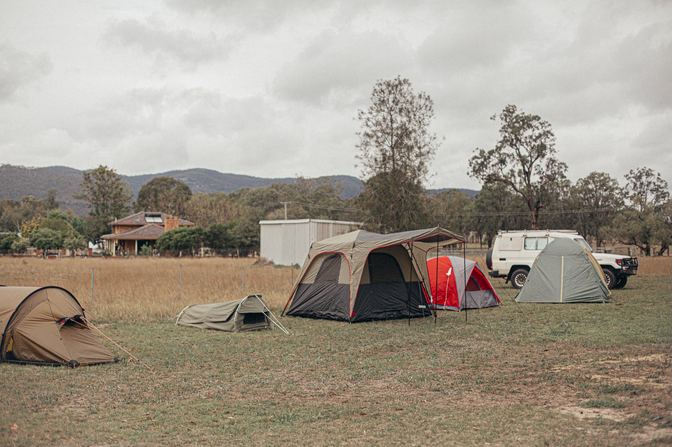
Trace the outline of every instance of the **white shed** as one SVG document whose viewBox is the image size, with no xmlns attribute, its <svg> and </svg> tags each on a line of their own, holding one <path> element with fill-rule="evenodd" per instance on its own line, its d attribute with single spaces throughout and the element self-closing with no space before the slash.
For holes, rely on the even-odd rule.
<svg viewBox="0 0 677 447">
<path fill-rule="evenodd" d="M 270 260 L 279 265 L 303 265 L 312 243 L 321 240 L 356 230 L 361 227 L 363 223 L 355 222 L 309 219 L 296 219 L 294 220 L 268 220 L 259 222 L 261 230 L 260 245 L 261 257 Z"/>
</svg>

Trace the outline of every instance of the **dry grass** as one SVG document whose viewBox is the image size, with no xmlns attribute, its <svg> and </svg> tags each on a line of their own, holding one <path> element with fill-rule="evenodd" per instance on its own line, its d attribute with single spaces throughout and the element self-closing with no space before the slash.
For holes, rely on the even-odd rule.
<svg viewBox="0 0 677 447">
<path fill-rule="evenodd" d="M 638 276 L 649 277 L 670 277 L 672 274 L 672 256 L 668 257 L 643 257 L 639 258 L 639 269 Z"/>
<path fill-rule="evenodd" d="M 273 310 L 280 311 L 284 306 L 291 290 L 291 267 L 277 267 L 248 258 L 237 259 L 225 258 L 150 258 L 106 259 L 102 258 L 54 259 L 1 257 L 0 262 L 0 284 L 12 286 L 59 286 L 71 291 L 91 315 L 100 319 L 124 321 L 145 321 L 172 320 L 186 305 L 234 300 L 253 293 L 261 294 Z M 671 257 L 641 258 L 639 276 L 652 277 L 671 277 Z M 483 256 L 468 256 L 478 262 L 481 268 L 485 268 Z M 94 271 L 94 296 L 92 302 L 91 293 L 92 268 Z M 294 279 L 299 273 L 299 269 L 294 269 Z M 244 291 L 242 287 L 243 270 L 245 280 Z"/>
<path fill-rule="evenodd" d="M 234 300 L 253 293 L 262 294 L 272 309 L 281 309 L 286 302 L 291 288 L 291 268 L 278 268 L 271 266 L 259 266 L 254 259 L 192 258 L 68 259 L 45 260 L 38 258 L 21 258 L 1 257 L 0 262 L 0 284 L 11 286 L 60 286 L 72 292 L 90 314 L 100 319 L 124 321 L 136 321 L 169 320 L 175 317 L 186 305 Z M 94 294 L 91 298 L 92 270 L 94 268 Z M 242 288 L 243 270 L 245 280 Z M 293 274 L 298 276 L 298 268 Z"/>
</svg>

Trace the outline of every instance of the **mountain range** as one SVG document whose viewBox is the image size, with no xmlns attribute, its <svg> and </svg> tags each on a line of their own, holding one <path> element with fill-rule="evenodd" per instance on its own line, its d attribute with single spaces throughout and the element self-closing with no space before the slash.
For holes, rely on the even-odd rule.
<svg viewBox="0 0 677 447">
<path fill-rule="evenodd" d="M 30 195 L 38 199 L 46 198 L 49 190 L 57 189 L 56 200 L 60 202 L 63 210 L 71 209 L 78 215 L 84 216 L 88 214 L 87 204 L 81 200 L 76 200 L 72 196 L 81 192 L 80 185 L 83 178 L 82 171 L 62 166 L 36 168 L 4 164 L 0 168 L 0 200 L 6 199 L 18 201 L 23 197 Z M 154 178 L 162 176 L 171 177 L 184 183 L 195 193 L 206 193 L 223 192 L 228 194 L 244 187 L 252 188 L 267 187 L 274 183 L 290 183 L 294 181 L 294 177 L 276 178 L 262 178 L 251 176 L 218 172 L 214 170 L 196 168 L 192 169 L 177 170 L 154 174 L 145 174 L 129 176 L 122 174 L 122 179 L 130 185 L 135 197 L 142 186 Z M 352 198 L 362 191 L 362 182 L 356 177 L 345 175 L 326 176 L 341 181 L 343 188 L 341 198 Z M 465 189 L 460 189 L 472 197 L 477 191 Z"/>
</svg>

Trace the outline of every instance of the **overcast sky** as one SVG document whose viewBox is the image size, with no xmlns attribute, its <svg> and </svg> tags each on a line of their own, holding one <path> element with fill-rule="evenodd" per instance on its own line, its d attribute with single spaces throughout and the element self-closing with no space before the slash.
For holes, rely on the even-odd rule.
<svg viewBox="0 0 677 447">
<path fill-rule="evenodd" d="M 510 103 L 553 124 L 559 159 L 567 164 L 572 182 L 594 171 L 607 172 L 620 181 L 630 169 L 646 166 L 658 171 L 671 185 L 672 13 L 670 1 L 534 1 L 431 0 L 369 1 L 271 0 L 61 1 L 0 0 L 0 163 L 39 167 L 61 165 L 85 170 L 104 164 L 126 175 L 163 172 L 175 169 L 202 168 L 261 177 L 361 175 L 356 158 L 357 109 L 367 109 L 372 88 L 379 79 L 408 78 L 416 91 L 425 91 L 434 100 L 436 116 L 431 131 L 445 138 L 434 160 L 429 186 L 479 188 L 480 184 L 466 175 L 474 148 L 494 148 L 500 123 L 488 119 Z"/>
</svg>

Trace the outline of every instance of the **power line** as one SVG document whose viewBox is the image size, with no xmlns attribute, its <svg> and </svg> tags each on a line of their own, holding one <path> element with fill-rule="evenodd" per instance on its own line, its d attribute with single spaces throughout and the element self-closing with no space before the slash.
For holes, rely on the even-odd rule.
<svg viewBox="0 0 677 447">
<path fill-rule="evenodd" d="M 538 215 L 551 215 L 574 214 L 593 214 L 601 212 L 609 212 L 618 211 L 613 208 L 597 208 L 593 209 L 579 209 L 557 210 L 552 211 L 546 210 L 540 210 Z M 459 216 L 480 217 L 516 216 L 530 216 L 532 212 L 526 211 L 499 211 L 497 212 L 478 212 L 468 213 L 464 212 L 458 213 Z M 363 210 L 352 207 L 341 207 L 325 205 L 321 205 L 308 202 L 302 202 L 297 201 L 288 203 L 313 208 L 325 209 L 331 211 L 362 212 Z"/>
<path fill-rule="evenodd" d="M 578 214 L 581 214 L 603 212 L 618 211 L 612 208 L 599 208 L 595 209 L 583 209 L 571 210 L 539 211 L 539 215 Z M 507 211 L 502 212 L 487 212 L 465 213 L 459 213 L 468 216 L 487 217 L 496 216 L 530 216 L 532 212 L 526 211 L 513 212 Z"/>
</svg>

